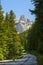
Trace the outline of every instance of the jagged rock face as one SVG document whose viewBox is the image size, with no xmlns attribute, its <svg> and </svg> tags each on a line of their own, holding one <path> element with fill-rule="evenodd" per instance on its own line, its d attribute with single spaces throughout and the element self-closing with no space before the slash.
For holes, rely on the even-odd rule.
<svg viewBox="0 0 43 65">
<path fill-rule="evenodd" d="M 23 15 L 20 17 L 20 21 L 22 21 L 26 22 L 27 20 L 27 18 Z"/>
<path fill-rule="evenodd" d="M 18 32 L 19 33 L 25 32 L 24 31 L 24 30 L 21 24 L 22 23 L 16 23 L 16 28 Z"/>
<path fill-rule="evenodd" d="M 21 33 L 27 30 L 28 30 L 31 25 L 31 21 L 23 15 L 22 15 L 16 24 L 16 28 L 19 34 L 20 33 Z"/>
</svg>

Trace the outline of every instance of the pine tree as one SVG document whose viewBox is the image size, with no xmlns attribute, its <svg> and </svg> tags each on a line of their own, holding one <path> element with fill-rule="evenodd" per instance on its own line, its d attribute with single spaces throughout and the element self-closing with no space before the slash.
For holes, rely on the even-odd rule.
<svg viewBox="0 0 43 65">
<path fill-rule="evenodd" d="M 18 55 L 21 45 L 20 44 L 20 40 L 16 30 L 15 24 L 15 20 L 16 18 L 12 10 L 11 9 L 9 16 L 9 33 L 8 38 L 9 36 L 9 46 L 8 44 L 9 48 L 9 54 L 10 58 L 14 58 L 16 55 L 17 53 Z"/>
<path fill-rule="evenodd" d="M 0 59 L 1 61 L 4 57 L 3 52 L 3 38 L 2 37 L 4 33 L 2 32 L 4 32 L 3 27 L 4 18 L 2 8 L 0 4 Z"/>
<path fill-rule="evenodd" d="M 36 15 L 34 27 L 33 26 L 30 36 L 31 34 L 31 39 L 30 40 L 31 42 L 32 44 L 30 44 L 31 47 L 32 45 L 33 44 L 34 49 L 36 47 L 37 50 L 38 48 L 39 52 L 43 52 L 43 0 L 32 0 L 33 4 L 34 4 L 35 8 L 34 10 L 29 10 L 33 13 L 31 14 L 35 14 Z M 32 38 L 34 40 L 31 41 Z M 33 31 L 33 32 L 32 33 L 32 31 Z M 36 41 L 35 42 L 35 40 L 36 40 Z M 34 46 L 34 45 L 35 45 L 36 46 Z"/>
<path fill-rule="evenodd" d="M 20 54 L 21 56 L 21 50 L 22 52 L 21 47 L 21 43 L 20 38 L 16 30 L 15 19 L 16 19 L 15 15 L 11 9 L 10 14 L 6 13 L 5 17 L 3 14 L 3 12 L 0 4 L 0 60 L 9 59 L 14 59 L 18 57 Z"/>
<path fill-rule="evenodd" d="M 9 41 L 8 43 L 9 37 L 8 39 L 9 27 L 9 14 L 7 12 L 6 15 L 4 17 L 4 25 L 3 23 L 4 33 L 3 38 L 5 43 L 4 43 L 3 47 L 4 51 L 3 50 L 4 58 L 4 59 L 8 59 L 8 54 L 9 52 L 8 47 Z"/>
</svg>

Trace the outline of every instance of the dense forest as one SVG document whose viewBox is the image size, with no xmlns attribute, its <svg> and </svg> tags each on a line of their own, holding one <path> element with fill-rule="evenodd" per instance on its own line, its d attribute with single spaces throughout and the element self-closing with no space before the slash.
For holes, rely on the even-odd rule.
<svg viewBox="0 0 43 65">
<path fill-rule="evenodd" d="M 7 12 L 5 16 L 1 6 L 0 4 L 0 60 L 9 59 L 14 59 L 19 57 L 20 55 L 21 57 L 21 53 L 22 53 L 24 49 L 24 52 L 33 53 L 38 57 L 38 58 L 40 65 L 43 65 L 43 0 L 32 0 L 32 4 L 33 3 L 35 7 L 34 10 L 30 10 L 31 14 L 35 14 L 35 21 L 29 29 L 29 30 L 26 31 L 20 34 L 18 34 L 16 28 L 15 24 L 16 20 L 15 22 L 16 17 L 13 11 L 11 10 L 8 15 L 8 13 Z M 34 53 L 34 52 L 35 52 L 36 53 Z"/>
<path fill-rule="evenodd" d="M 28 37 L 29 49 L 32 50 L 36 50 L 41 53 L 43 53 L 43 0 L 33 0 L 33 1 L 35 8 L 34 10 L 29 10 L 33 13 L 31 14 L 35 14 L 36 18 L 35 17 L 35 22 L 34 23 L 30 29 L 30 34 L 29 32 Z"/>
<path fill-rule="evenodd" d="M 5 16 L 4 15 L 4 11 L 3 13 L 2 8 L 0 4 L 0 60 L 9 59 L 14 59 L 21 55 L 21 50 L 22 52 L 21 45 L 22 47 L 21 42 L 19 35 L 17 33 L 15 25 L 15 21 L 16 17 L 12 10 L 11 10 L 9 14 L 7 12 Z"/>
<path fill-rule="evenodd" d="M 35 20 L 31 27 L 29 28 L 30 29 L 25 32 L 21 34 L 21 40 L 24 39 L 26 41 L 23 41 L 23 44 L 26 51 L 32 54 L 35 54 L 37 56 L 39 63 L 39 65 L 43 65 L 43 0 L 30 0 L 32 1 L 32 5 L 33 3 L 35 7 L 34 10 L 30 10 L 31 14 L 35 14 Z"/>
<path fill-rule="evenodd" d="M 34 10 L 30 10 L 31 13 L 34 14 L 35 14 L 35 21 L 29 29 L 30 30 L 26 30 L 28 31 L 22 33 L 21 35 L 21 39 L 25 39 L 23 41 L 24 44 L 26 43 L 27 47 L 27 50 L 36 50 L 40 53 L 43 53 L 43 0 L 39 1 L 41 0 L 33 0 L 32 3 L 34 4 L 35 8 Z M 26 45 L 24 45 L 24 46 L 25 46 Z"/>
</svg>

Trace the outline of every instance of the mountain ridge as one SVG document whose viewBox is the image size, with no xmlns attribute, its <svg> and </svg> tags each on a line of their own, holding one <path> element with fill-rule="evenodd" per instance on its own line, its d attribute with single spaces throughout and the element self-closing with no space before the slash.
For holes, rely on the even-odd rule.
<svg viewBox="0 0 43 65">
<path fill-rule="evenodd" d="M 25 15 L 21 15 L 19 20 L 16 20 L 16 28 L 18 33 L 22 33 L 30 28 L 28 27 L 31 27 L 32 21 L 29 20 L 31 19 L 26 18 Z"/>
</svg>

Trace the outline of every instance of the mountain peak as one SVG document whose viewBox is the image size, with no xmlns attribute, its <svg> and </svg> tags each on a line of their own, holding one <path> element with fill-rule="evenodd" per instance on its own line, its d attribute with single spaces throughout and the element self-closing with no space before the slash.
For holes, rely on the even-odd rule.
<svg viewBox="0 0 43 65">
<path fill-rule="evenodd" d="M 25 21 L 27 20 L 25 16 L 26 15 L 21 15 L 20 20 Z"/>
<path fill-rule="evenodd" d="M 26 18 L 25 15 L 21 15 L 19 20 L 18 21 L 17 25 L 16 23 L 16 28 L 19 33 L 21 33 L 27 30 L 28 30 L 31 25 L 32 20 L 31 22 L 30 19 Z"/>
</svg>

